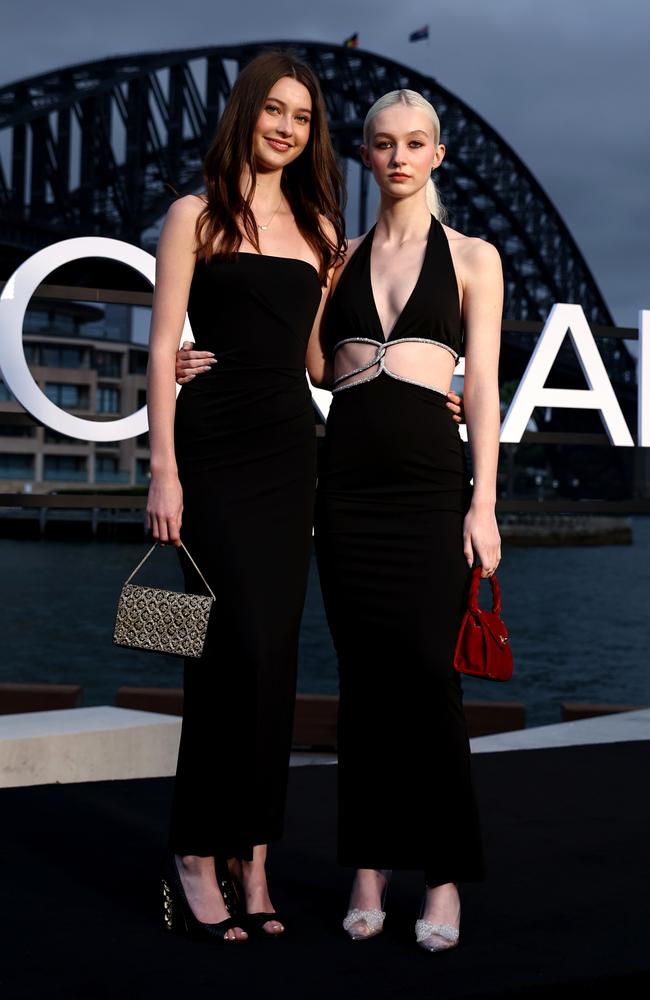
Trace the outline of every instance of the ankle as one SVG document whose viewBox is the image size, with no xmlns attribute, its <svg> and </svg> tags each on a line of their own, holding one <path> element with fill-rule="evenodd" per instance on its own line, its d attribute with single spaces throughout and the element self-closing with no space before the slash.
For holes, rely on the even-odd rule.
<svg viewBox="0 0 650 1000">
<path fill-rule="evenodd" d="M 428 895 L 434 895 L 441 897 L 447 897 L 454 898 L 459 896 L 457 884 L 452 882 L 436 885 L 425 885 L 425 890 Z"/>
<path fill-rule="evenodd" d="M 266 886 L 267 881 L 265 863 L 262 861 L 255 860 L 251 862 L 242 862 L 241 871 L 241 876 L 243 884 L 247 887 L 253 887 Z"/>
<path fill-rule="evenodd" d="M 186 875 L 197 877 L 214 872 L 214 862 L 212 858 L 208 857 L 189 855 L 184 856 L 176 855 L 175 857 L 178 869 Z"/>
<path fill-rule="evenodd" d="M 358 869 L 355 873 L 353 883 L 354 887 L 366 890 L 371 890 L 375 889 L 382 891 L 388 880 L 388 873 L 384 871 L 375 869 Z"/>
</svg>

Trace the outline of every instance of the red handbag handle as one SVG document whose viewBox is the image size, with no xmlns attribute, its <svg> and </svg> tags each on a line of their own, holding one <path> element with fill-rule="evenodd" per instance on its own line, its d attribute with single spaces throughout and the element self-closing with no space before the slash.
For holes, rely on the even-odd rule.
<svg viewBox="0 0 650 1000">
<path fill-rule="evenodd" d="M 478 614 L 480 610 L 478 604 L 478 595 L 482 569 L 480 566 L 472 568 L 472 575 L 469 593 L 469 599 L 468 603 L 469 609 L 473 614 Z M 492 598 L 493 600 L 492 613 L 500 616 L 501 610 L 501 592 L 499 584 L 494 573 L 489 579 L 492 589 Z"/>
</svg>

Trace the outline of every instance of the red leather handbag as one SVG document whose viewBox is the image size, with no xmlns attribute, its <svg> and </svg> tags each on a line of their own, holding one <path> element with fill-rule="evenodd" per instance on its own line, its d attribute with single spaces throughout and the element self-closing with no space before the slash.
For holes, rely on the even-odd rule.
<svg viewBox="0 0 650 1000">
<path fill-rule="evenodd" d="M 478 594 L 481 577 L 481 566 L 473 568 L 469 593 L 468 608 L 463 618 L 456 644 L 454 658 L 454 669 L 460 673 L 492 680 L 506 681 L 511 678 L 513 670 L 513 658 L 506 627 L 501 617 L 501 591 L 495 574 L 489 578 L 492 588 L 493 604 L 491 613 L 478 607 Z"/>
</svg>

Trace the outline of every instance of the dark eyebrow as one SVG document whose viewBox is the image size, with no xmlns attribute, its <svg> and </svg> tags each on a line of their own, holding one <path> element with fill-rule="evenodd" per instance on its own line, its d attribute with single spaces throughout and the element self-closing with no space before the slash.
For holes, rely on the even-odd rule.
<svg viewBox="0 0 650 1000">
<path fill-rule="evenodd" d="M 286 103 L 280 99 L 271 95 L 269 95 L 266 100 L 268 101 L 272 101 L 285 107 L 286 107 Z M 312 113 L 312 109 L 308 108 L 301 108 L 297 109 L 297 113 L 301 113 L 299 112 L 310 114 Z"/>
<path fill-rule="evenodd" d="M 428 133 L 424 130 L 416 129 L 418 130 L 413 130 L 406 135 L 422 134 L 423 135 L 428 136 Z M 382 136 L 388 138 L 394 138 L 390 133 L 382 132 L 375 132 L 375 138 Z"/>
</svg>

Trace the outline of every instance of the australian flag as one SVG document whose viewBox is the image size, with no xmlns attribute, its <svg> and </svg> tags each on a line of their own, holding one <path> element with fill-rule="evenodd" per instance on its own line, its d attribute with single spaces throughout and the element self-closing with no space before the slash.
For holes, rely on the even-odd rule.
<svg viewBox="0 0 650 1000">
<path fill-rule="evenodd" d="M 421 28 L 413 32 L 409 36 L 409 42 L 415 42 L 420 40 L 429 39 L 429 25 L 426 25 Z"/>
</svg>

